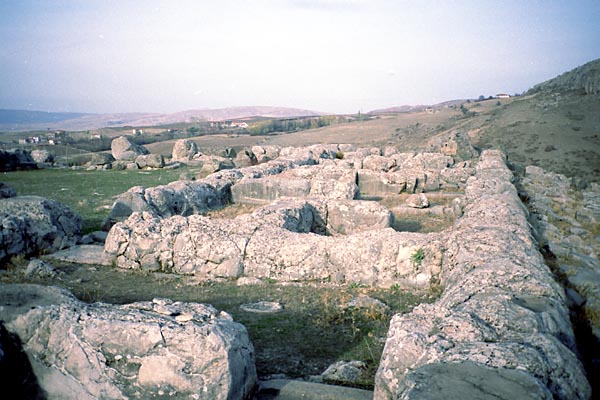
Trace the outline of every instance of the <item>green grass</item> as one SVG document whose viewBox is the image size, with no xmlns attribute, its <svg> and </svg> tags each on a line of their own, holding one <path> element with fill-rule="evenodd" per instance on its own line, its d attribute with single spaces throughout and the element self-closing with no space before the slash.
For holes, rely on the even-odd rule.
<svg viewBox="0 0 600 400">
<path fill-rule="evenodd" d="M 62 169 L 44 169 L 29 171 L 4 172 L 0 176 L 0 181 L 5 182 L 16 190 L 18 195 L 35 195 L 51 199 L 68 205 L 83 218 L 83 229 L 85 233 L 99 229 L 102 221 L 108 214 L 116 197 L 134 186 L 140 186 L 149 187 L 163 185 L 179 179 L 180 174 L 190 170 L 185 167 L 172 170 L 161 169 L 157 170 L 93 171 Z"/>
<path fill-rule="evenodd" d="M 285 286 L 273 283 L 256 286 L 237 286 L 232 282 L 198 284 L 193 277 L 164 274 L 156 274 L 112 268 L 91 267 L 52 261 L 60 275 L 53 278 L 28 278 L 19 272 L 17 265 L 0 276 L 0 283 L 37 283 L 65 287 L 83 301 L 121 304 L 149 300 L 155 297 L 165 297 L 177 301 L 195 302 L 211 304 L 220 310 L 225 310 L 246 327 L 256 350 L 256 363 L 258 372 L 261 377 L 277 374 L 284 374 L 293 378 L 298 378 L 321 374 L 328 366 L 337 361 L 361 360 L 368 366 L 356 385 L 365 388 L 373 388 L 374 378 L 383 349 L 390 319 L 393 314 L 408 312 L 419 303 L 434 301 L 439 294 L 439 289 L 420 293 L 396 288 L 388 290 L 354 286 L 350 287 L 305 285 L 299 286 Z M 283 305 L 283 311 L 273 314 L 253 314 L 241 310 L 239 305 L 261 301 L 276 301 Z M 358 295 L 366 295 L 380 300 L 390 307 L 386 312 L 376 308 L 348 308 L 343 306 Z"/>
</svg>

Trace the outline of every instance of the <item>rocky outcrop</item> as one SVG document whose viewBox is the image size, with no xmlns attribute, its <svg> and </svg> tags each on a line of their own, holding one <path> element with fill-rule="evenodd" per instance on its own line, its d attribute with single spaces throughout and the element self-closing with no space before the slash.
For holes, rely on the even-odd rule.
<svg viewBox="0 0 600 400">
<path fill-rule="evenodd" d="M 111 151 L 112 155 L 116 160 L 121 161 L 134 161 L 138 156 L 143 155 L 149 154 L 149 151 L 144 147 L 131 142 L 129 138 L 125 136 L 120 137 L 116 138 L 111 142 Z"/>
<path fill-rule="evenodd" d="M 467 181 L 464 214 L 457 222 L 447 244 L 441 276 L 444 292 L 434 304 L 422 304 L 408 314 L 397 314 L 392 319 L 380 365 L 376 376 L 375 399 L 403 398 L 409 399 L 453 397 L 458 398 L 537 398 L 586 399 L 592 395 L 581 364 L 574 353 L 574 339 L 563 289 L 554 279 L 538 250 L 527 221 L 527 211 L 519 200 L 503 155 L 496 151 L 484 151 L 476 168 L 476 174 Z"/>
<path fill-rule="evenodd" d="M 227 313 L 219 312 L 210 305 L 174 302 L 166 299 L 158 299 L 119 306 L 99 303 L 85 304 L 75 299 L 67 292 L 56 288 L 33 285 L 0 285 L 0 319 L 5 320 L 7 330 L 19 338 L 29 359 L 40 386 L 50 398 L 98 399 L 147 398 L 176 395 L 183 398 L 212 399 L 249 399 L 256 384 L 253 347 L 243 326 L 233 321 Z"/>
<path fill-rule="evenodd" d="M 0 261 L 19 254 L 28 255 L 43 252 L 53 252 L 76 244 L 81 233 L 82 222 L 80 217 L 68 207 L 54 201 L 35 196 L 20 196 L 16 197 L 0 199 Z"/>
<path fill-rule="evenodd" d="M 590 367 L 589 375 L 594 376 L 600 372 L 600 262 L 597 257 L 600 252 L 600 242 L 597 235 L 600 224 L 600 185 L 594 183 L 577 190 L 574 180 L 559 174 L 545 171 L 540 167 L 528 166 L 520 183 L 521 196 L 525 199 L 530 212 L 529 220 L 535 229 L 536 237 L 547 258 L 553 265 L 556 271 L 564 280 L 567 296 L 574 314 L 574 320 L 579 321 L 579 332 L 588 337 L 582 339 L 582 352 Z"/>
<path fill-rule="evenodd" d="M 198 148 L 196 143 L 188 139 L 180 139 L 175 142 L 172 152 L 172 160 L 177 161 L 188 161 L 192 159 L 198 152 Z"/>
<path fill-rule="evenodd" d="M 441 236 L 396 232 L 390 228 L 391 216 L 390 211 L 374 202 L 308 199 L 300 201 L 280 201 L 257 210 L 251 214 L 239 216 L 232 220 L 216 220 L 197 215 L 159 219 L 148 213 L 136 213 L 110 230 L 104 250 L 114 256 L 118 267 L 171 272 L 182 274 L 193 274 L 205 280 L 248 278 L 273 279 L 280 281 L 317 281 L 352 282 L 381 287 L 389 287 L 395 284 L 404 287 L 427 287 L 438 277 L 442 253 Z M 415 261 L 413 254 L 419 250 L 424 254 L 423 261 Z"/>
</svg>

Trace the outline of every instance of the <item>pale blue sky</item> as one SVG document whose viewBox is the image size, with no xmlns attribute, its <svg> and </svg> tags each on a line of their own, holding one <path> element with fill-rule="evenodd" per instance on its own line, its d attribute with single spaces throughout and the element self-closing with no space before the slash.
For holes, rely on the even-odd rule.
<svg viewBox="0 0 600 400">
<path fill-rule="evenodd" d="M 0 107 L 50 111 L 109 112 L 171 112 L 197 108 L 216 108 L 241 105 L 267 105 L 297 107 L 329 112 L 350 113 L 406 104 L 431 104 L 445 100 L 524 91 L 535 84 L 600 57 L 600 1 L 394 1 L 380 0 L 182 1 L 0 0 Z"/>
</svg>

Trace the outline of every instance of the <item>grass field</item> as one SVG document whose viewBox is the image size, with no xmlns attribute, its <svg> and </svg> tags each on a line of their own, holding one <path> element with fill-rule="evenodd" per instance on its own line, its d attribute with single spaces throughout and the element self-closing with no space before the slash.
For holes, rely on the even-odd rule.
<svg viewBox="0 0 600 400">
<path fill-rule="evenodd" d="M 166 184 L 179 179 L 180 175 L 187 172 L 196 173 L 187 167 L 177 169 L 164 169 L 137 171 L 128 170 L 120 171 L 113 170 L 103 171 L 93 171 L 62 169 L 44 169 L 29 171 L 4 172 L 0 176 L 0 181 L 5 182 L 16 190 L 18 195 L 33 195 L 40 196 L 58 201 L 67 205 L 82 216 L 84 233 L 99 229 L 102 221 L 108 214 L 116 197 L 130 188 L 136 186 L 148 187 Z"/>
<path fill-rule="evenodd" d="M 383 349 L 390 319 L 393 314 L 409 312 L 417 304 L 434 301 L 439 294 L 439 289 L 423 292 L 367 288 L 359 285 L 335 286 L 297 285 L 285 286 L 270 282 L 262 285 L 238 286 L 231 282 L 197 284 L 193 277 L 170 274 L 158 274 L 112 268 L 84 266 L 53 261 L 52 263 L 58 272 L 55 277 L 43 278 L 27 278 L 14 267 L 0 276 L 0 283 L 35 283 L 65 287 L 83 301 L 119 304 L 149 300 L 156 297 L 165 297 L 177 301 L 207 303 L 227 312 L 246 327 L 255 348 L 257 371 L 261 378 L 280 373 L 293 378 L 306 378 L 312 375 L 319 375 L 331 364 L 337 361 L 361 360 L 367 365 L 355 386 L 372 389 L 375 375 Z M 273 301 L 283 304 L 283 311 L 272 314 L 254 314 L 240 310 L 240 305 L 258 301 Z M 360 295 L 378 299 L 390 307 L 386 310 L 373 307 L 359 308 L 349 308 L 344 306 L 352 299 Z"/>
</svg>

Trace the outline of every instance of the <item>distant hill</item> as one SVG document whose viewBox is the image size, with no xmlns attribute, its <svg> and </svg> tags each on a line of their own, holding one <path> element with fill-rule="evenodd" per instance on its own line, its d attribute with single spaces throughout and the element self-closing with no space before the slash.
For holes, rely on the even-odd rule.
<svg viewBox="0 0 600 400">
<path fill-rule="evenodd" d="M 132 126 L 152 126 L 185 122 L 193 122 L 201 120 L 212 120 L 217 121 L 253 117 L 287 118 L 305 116 L 315 116 L 324 115 L 324 113 L 308 110 L 280 107 L 258 106 L 250 106 L 246 107 L 234 107 L 219 109 L 210 109 L 190 110 L 167 114 L 155 113 L 128 113 L 106 114 L 58 113 L 22 110 L 0 110 L 0 131 L 6 131 L 55 130 L 86 130 L 107 127 Z"/>
<path fill-rule="evenodd" d="M 81 113 L 58 113 L 39 111 L 18 110 L 4 109 L 0 109 L 0 125 L 15 124 L 15 125 L 22 124 L 49 123 L 54 123 L 70 119 L 78 118 L 87 114 Z"/>
<path fill-rule="evenodd" d="M 451 100 L 436 104 L 432 105 L 405 105 L 392 107 L 370 111 L 367 113 L 374 115 L 383 114 L 404 113 L 419 112 L 423 111 L 428 108 L 437 109 L 450 106 L 463 104 L 467 99 L 458 99 L 456 100 Z"/>
<path fill-rule="evenodd" d="M 579 91 L 583 94 L 600 94 L 600 59 L 598 59 L 587 63 L 570 71 L 564 73 L 552 79 L 536 85 L 525 94 L 533 94 L 541 92 L 550 92 Z"/>
</svg>

